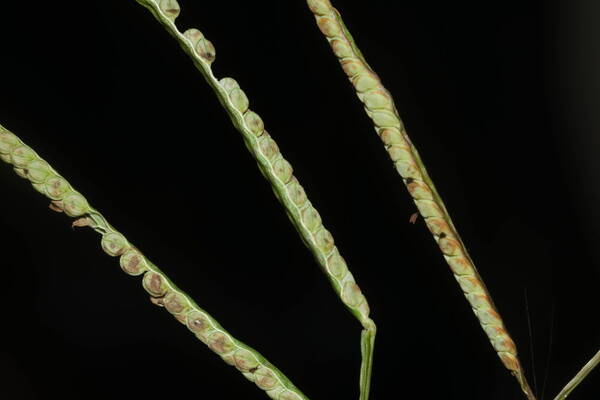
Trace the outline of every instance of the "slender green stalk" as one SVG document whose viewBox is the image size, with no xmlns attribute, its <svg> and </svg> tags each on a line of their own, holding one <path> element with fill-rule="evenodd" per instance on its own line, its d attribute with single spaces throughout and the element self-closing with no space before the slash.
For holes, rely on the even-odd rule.
<svg viewBox="0 0 600 400">
<path fill-rule="evenodd" d="M 175 25 L 175 21 L 181 10 L 176 0 L 135 0 L 150 11 L 169 33 L 175 38 L 214 91 L 236 129 L 241 133 L 247 147 L 257 162 L 260 170 L 271 185 L 276 196 L 284 207 L 292 223 L 328 278 L 335 291 L 349 310 L 361 323 L 364 329 L 361 338 L 361 350 L 363 358 L 361 367 L 360 400 L 367 400 L 368 396 L 376 326 L 369 316 L 369 307 L 365 298 L 335 244 L 331 233 L 323 226 L 320 215 L 307 198 L 306 193 L 294 175 L 290 163 L 283 158 L 275 142 L 266 131 L 262 120 L 257 114 L 250 110 L 248 98 L 234 79 L 228 78 L 216 79 L 210 67 L 216 56 L 215 47 L 198 29 L 188 29 L 182 34 Z"/>
<path fill-rule="evenodd" d="M 407 134 L 391 96 L 374 71 L 370 68 L 343 21 L 340 14 L 331 4 L 329 0 L 307 0 L 308 6 L 315 16 L 318 27 L 325 36 L 344 71 L 353 85 L 359 98 L 364 105 L 366 112 L 373 122 L 377 133 L 383 142 L 396 168 L 432 234 L 486 334 L 504 365 L 517 379 L 521 388 L 528 398 L 533 400 L 535 396 L 529 386 L 518 358 L 515 344 L 507 331 L 486 287 L 464 245 L 417 151 Z"/>
<path fill-rule="evenodd" d="M 582 368 L 571 381 L 570 380 L 567 384 L 553 400 L 562 400 L 566 399 L 569 394 L 574 390 L 597 365 L 600 364 L 600 351 L 598 351 Z"/>
<path fill-rule="evenodd" d="M 73 222 L 73 226 L 83 227 L 88 226 L 102 235 L 101 244 L 103 250 L 111 256 L 120 257 L 120 265 L 124 272 L 133 276 L 143 275 L 142 286 L 150 294 L 152 303 L 164 308 L 195 334 L 195 336 L 221 357 L 226 363 L 235 367 L 248 379 L 253 382 L 275 400 L 309 400 L 296 386 L 275 367 L 256 351 L 233 337 L 211 316 L 182 291 L 156 266 L 147 259 L 143 254 L 109 223 L 99 211 L 91 207 L 83 195 L 77 191 L 45 161 L 15 135 L 0 125 L 0 159 L 12 165 L 18 175 L 30 181 L 35 189 L 50 199 L 52 209 L 78 219 Z"/>
</svg>

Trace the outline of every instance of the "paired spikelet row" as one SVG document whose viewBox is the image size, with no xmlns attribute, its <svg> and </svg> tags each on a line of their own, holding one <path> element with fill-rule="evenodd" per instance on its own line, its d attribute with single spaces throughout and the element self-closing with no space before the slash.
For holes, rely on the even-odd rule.
<svg viewBox="0 0 600 400">
<path fill-rule="evenodd" d="M 361 322 L 366 329 L 374 330 L 374 323 L 369 317 L 369 307 L 367 302 L 334 242 L 332 235 L 323 225 L 320 215 L 308 199 L 306 193 L 293 173 L 293 169 L 289 162 L 283 157 L 276 143 L 265 129 L 262 118 L 250 109 L 248 97 L 233 78 L 226 77 L 219 80 L 212 74 L 211 65 L 217 56 L 215 48 L 202 32 L 193 28 L 180 33 L 174 23 L 181 10 L 175 0 L 138 0 L 138 2 L 148 8 L 179 42 L 216 92 L 236 128 L 242 135 L 246 145 L 256 160 L 261 171 L 272 187 L 276 196 L 284 207 L 289 218 L 316 259 L 344 304 Z"/>
<path fill-rule="evenodd" d="M 91 207 L 83 195 L 77 191 L 45 161 L 15 135 L 0 125 L 0 159 L 13 166 L 18 175 L 29 180 L 35 189 L 50 199 L 52 209 L 78 219 L 73 222 L 73 226 L 88 226 L 102 234 L 101 247 L 110 256 L 119 257 L 120 265 L 124 272 L 133 276 L 143 275 L 142 284 L 145 290 L 150 294 L 152 303 L 163 307 L 190 330 L 200 340 L 216 353 L 227 363 L 237 368 L 244 376 L 266 392 L 273 400 L 308 400 L 305 396 L 278 370 L 254 350 L 234 338 L 228 333 L 206 312 L 199 307 L 183 292 L 174 285 L 169 279 L 120 233 L 110 225 L 100 213 Z"/>
<path fill-rule="evenodd" d="M 507 332 L 489 294 L 450 219 L 445 207 L 428 176 L 417 152 L 407 135 L 391 96 L 373 70 L 369 67 L 343 22 L 339 13 L 331 4 L 329 0 L 307 0 L 308 6 L 313 13 L 319 28 L 326 38 L 343 69 L 356 91 L 357 95 L 375 126 L 376 131 L 413 199 L 428 228 L 432 234 L 449 266 L 495 350 L 503 363 L 518 379 L 524 391 L 529 392 L 518 358 L 515 344 Z"/>
</svg>

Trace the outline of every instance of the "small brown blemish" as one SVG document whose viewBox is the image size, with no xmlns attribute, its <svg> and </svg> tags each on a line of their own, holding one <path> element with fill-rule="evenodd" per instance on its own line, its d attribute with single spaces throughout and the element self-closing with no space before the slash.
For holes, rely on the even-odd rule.
<svg viewBox="0 0 600 400">
<path fill-rule="evenodd" d="M 165 306 L 170 313 L 176 314 L 181 312 L 184 310 L 184 306 L 181 302 L 178 294 L 173 294 L 167 297 L 165 301 Z"/>
<path fill-rule="evenodd" d="M 167 294 L 168 288 L 166 284 L 165 284 L 161 275 L 155 272 L 147 272 L 143 279 L 143 286 L 151 296 L 156 297 L 162 297 Z"/>
<path fill-rule="evenodd" d="M 277 385 L 277 380 L 273 373 L 270 369 L 264 367 L 258 369 L 254 374 L 255 378 L 255 382 L 258 387 L 264 390 L 269 390 Z"/>
<path fill-rule="evenodd" d="M 259 367 L 254 367 L 250 369 L 249 370 L 250 373 L 255 373 L 258 368 Z"/>
<path fill-rule="evenodd" d="M 412 214 L 411 215 L 409 219 L 409 221 L 411 224 L 415 224 L 416 220 L 417 220 L 419 215 L 418 212 L 416 212 Z"/>
<path fill-rule="evenodd" d="M 406 179 L 406 184 L 409 184 L 413 182 L 414 180 L 414 179 L 410 177 Z"/>
<path fill-rule="evenodd" d="M 459 251 L 460 247 L 459 243 L 451 238 L 444 237 L 439 239 L 438 244 L 441 250 L 445 255 L 450 256 L 456 256 Z"/>
<path fill-rule="evenodd" d="M 445 238 L 447 236 L 445 232 L 441 232 L 439 235 L 439 238 Z"/>
<path fill-rule="evenodd" d="M 150 288 L 157 293 L 160 293 L 162 290 L 161 283 L 162 285 L 162 280 L 161 276 L 157 274 L 153 274 L 150 281 Z"/>
<path fill-rule="evenodd" d="M 136 255 L 132 257 L 131 258 L 128 263 L 128 267 L 132 270 L 134 270 L 139 264 L 141 260 L 139 256 Z"/>
<path fill-rule="evenodd" d="M 199 331 L 204 329 L 208 326 L 207 325 L 203 319 L 197 318 L 190 322 L 190 324 L 193 329 L 193 330 L 197 330 Z"/>
<path fill-rule="evenodd" d="M 218 331 L 212 334 L 211 334 L 208 340 L 208 344 L 210 348 L 218 354 L 222 354 L 227 353 L 233 350 L 234 345 L 230 338 L 223 333 Z"/>
<path fill-rule="evenodd" d="M 219 337 L 211 343 L 214 350 L 220 353 L 224 352 L 225 348 L 225 338 L 223 337 Z"/>
</svg>

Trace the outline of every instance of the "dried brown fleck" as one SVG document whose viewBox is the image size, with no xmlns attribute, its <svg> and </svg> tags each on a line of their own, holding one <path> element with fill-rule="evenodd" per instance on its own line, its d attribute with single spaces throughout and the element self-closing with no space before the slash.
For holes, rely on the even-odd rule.
<svg viewBox="0 0 600 400">
<path fill-rule="evenodd" d="M 73 230 L 76 227 L 83 227 L 90 226 L 92 222 L 92 220 L 91 219 L 87 217 L 82 217 L 84 218 L 80 218 L 74 221 L 73 222 L 71 227 L 72 227 Z"/>
<path fill-rule="evenodd" d="M 412 213 L 409 219 L 409 222 L 414 225 L 417 220 L 419 215 L 418 212 L 413 212 L 415 213 Z"/>
</svg>

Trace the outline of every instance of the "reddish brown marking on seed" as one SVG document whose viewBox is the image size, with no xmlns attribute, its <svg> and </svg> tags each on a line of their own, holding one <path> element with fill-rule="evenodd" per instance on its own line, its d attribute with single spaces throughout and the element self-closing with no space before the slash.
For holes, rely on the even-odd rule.
<svg viewBox="0 0 600 400">
<path fill-rule="evenodd" d="M 325 252 L 327 253 L 331 250 L 334 245 L 334 240 L 331 234 L 328 232 L 323 228 L 322 230 L 317 232 L 314 236 L 318 246 Z"/>
<path fill-rule="evenodd" d="M 157 292 L 159 292 L 161 289 L 161 285 L 162 279 L 159 275 L 155 274 L 154 274 L 151 279 L 150 286 Z"/>
<path fill-rule="evenodd" d="M 520 366 L 518 361 L 512 354 L 508 353 L 499 353 L 499 356 L 502 362 L 506 368 L 512 371 L 520 371 Z"/>
<path fill-rule="evenodd" d="M 440 218 L 432 217 L 434 218 L 429 218 L 425 219 L 425 221 L 431 233 L 437 235 L 444 231 L 448 229 L 447 223 L 442 219 Z"/>
<path fill-rule="evenodd" d="M 379 132 L 379 133 L 381 140 L 387 145 L 392 145 L 392 138 L 398 136 L 397 133 L 398 131 L 394 129 L 387 128 L 383 129 Z"/>
<path fill-rule="evenodd" d="M 460 248 L 460 247 L 459 243 L 455 240 L 451 238 L 447 237 L 442 237 L 438 242 L 438 244 L 443 253 L 449 256 L 456 255 Z"/>
<path fill-rule="evenodd" d="M 141 261 L 140 257 L 136 255 L 132 256 L 134 257 L 131 257 L 128 263 L 128 268 L 131 270 L 135 270 Z"/>
<path fill-rule="evenodd" d="M 516 354 L 516 348 L 514 343 L 511 339 L 507 337 L 503 337 L 503 338 L 496 340 L 494 340 L 493 345 L 496 351 L 501 352 L 507 352 L 512 354 Z"/>
<path fill-rule="evenodd" d="M 361 62 L 355 59 L 347 59 L 349 60 L 344 60 L 340 61 L 340 63 L 343 69 L 347 76 L 351 78 L 355 75 L 362 71 L 364 68 Z"/>
<path fill-rule="evenodd" d="M 419 215 L 418 212 L 415 212 L 410 216 L 409 221 L 411 224 L 415 224 L 415 223 L 417 220 Z"/>
<path fill-rule="evenodd" d="M 255 379 L 256 377 L 255 383 L 261 388 L 265 390 L 270 389 L 275 386 L 277 382 L 272 372 L 265 368 L 263 368 L 256 371 L 261 373 L 255 373 Z"/>
<path fill-rule="evenodd" d="M 219 338 L 212 342 L 212 346 L 216 351 L 220 352 L 224 352 L 225 342 L 225 341 L 224 337 L 219 337 Z"/>
<path fill-rule="evenodd" d="M 173 8 L 171 9 L 164 10 L 168 13 L 173 14 L 177 14 L 181 11 L 179 9 Z"/>
<path fill-rule="evenodd" d="M 469 276 L 465 276 L 460 278 L 462 281 L 464 286 L 469 286 L 464 288 L 468 291 L 466 292 L 468 292 L 476 290 L 481 288 L 481 286 L 478 279 L 474 277 Z"/>
<path fill-rule="evenodd" d="M 179 300 L 177 295 L 172 295 L 174 296 L 169 296 L 166 301 L 165 305 L 168 310 L 173 313 L 180 313 L 184 308 L 184 307 Z"/>
<path fill-rule="evenodd" d="M 233 357 L 237 368 L 242 371 L 251 371 L 252 369 L 256 369 L 256 367 L 252 367 L 252 365 L 256 365 L 257 361 L 253 355 L 247 350 L 241 349 L 236 352 Z"/>
<path fill-rule="evenodd" d="M 486 323 L 494 323 L 501 324 L 501 318 L 497 311 L 491 308 L 487 308 L 477 311 L 481 314 L 487 314 L 486 318 L 485 316 Z M 496 328 L 498 334 L 500 334 L 504 333 L 504 329 L 500 327 Z"/>
<path fill-rule="evenodd" d="M 218 353 L 223 353 L 227 351 L 230 344 L 228 340 L 227 336 L 221 333 L 217 333 L 213 335 L 211 335 L 210 346 L 212 350 Z"/>
<path fill-rule="evenodd" d="M 208 326 L 207 325 L 204 319 L 198 318 L 196 318 L 190 322 L 191 328 L 194 330 L 202 330 L 206 328 Z"/>
<path fill-rule="evenodd" d="M 322 17 L 324 18 L 319 18 L 317 21 L 317 25 L 324 35 L 328 37 L 332 37 L 336 31 L 336 27 L 335 24 L 336 24 L 332 19 L 327 17 Z"/>
<path fill-rule="evenodd" d="M 412 197 L 416 199 L 431 199 L 432 197 L 431 192 L 427 186 L 427 185 L 421 182 L 415 181 L 411 178 L 407 178 L 407 188 Z M 410 184 L 409 182 L 410 179 Z"/>
<path fill-rule="evenodd" d="M 164 291 L 162 287 L 162 278 L 159 274 L 153 273 L 152 274 L 148 283 L 148 288 L 152 294 L 158 297 L 159 296 L 163 295 Z"/>
<path fill-rule="evenodd" d="M 499 326 L 495 325 L 491 326 L 486 327 L 485 331 L 489 339 L 493 340 L 497 338 L 499 336 L 504 334 L 505 332 L 503 328 Z"/>
<path fill-rule="evenodd" d="M 216 55 L 214 49 L 214 48 L 210 42 L 206 41 L 199 52 L 199 55 L 203 58 L 210 62 L 214 61 L 215 57 L 216 59 Z"/>
<path fill-rule="evenodd" d="M 469 273 L 473 273 L 472 270 L 470 263 L 467 262 L 465 258 L 459 257 L 454 257 L 448 264 L 453 272 L 458 275 L 464 275 Z"/>
<path fill-rule="evenodd" d="M 256 371 L 259 367 L 254 367 L 250 369 L 249 370 L 250 373 L 255 373 Z"/>
</svg>

